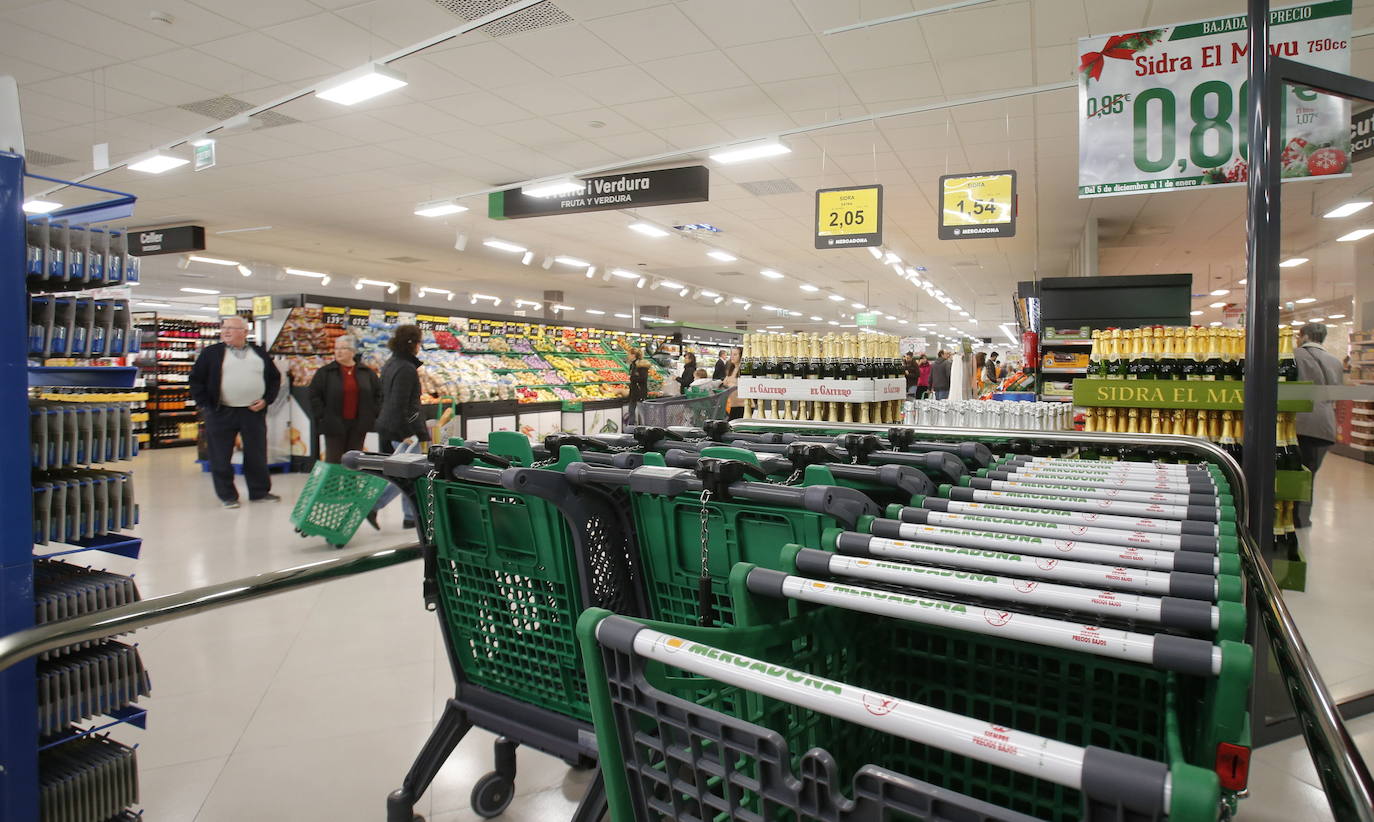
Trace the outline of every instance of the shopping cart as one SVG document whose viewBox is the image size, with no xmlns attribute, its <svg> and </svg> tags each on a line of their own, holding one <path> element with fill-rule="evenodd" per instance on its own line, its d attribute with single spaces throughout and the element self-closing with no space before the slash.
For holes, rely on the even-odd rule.
<svg viewBox="0 0 1374 822">
<path fill-rule="evenodd" d="M 594 767 L 598 754 L 592 731 L 585 678 L 574 633 L 575 621 L 585 607 L 601 606 L 643 613 L 643 595 L 622 501 L 602 487 L 574 487 L 557 467 L 511 467 L 507 458 L 461 446 L 436 446 L 426 455 L 409 454 L 387 457 L 350 452 L 344 463 L 386 475 L 414 499 L 421 516 L 425 553 L 425 601 L 438 614 L 455 682 L 455 694 L 397 792 L 388 797 L 389 822 L 412 822 L 413 808 L 455 746 L 473 726 L 497 733 L 494 770 L 477 780 L 470 800 L 479 817 L 499 816 L 513 799 L 517 745 L 528 745 L 580 768 Z M 596 820 L 605 802 L 598 775 L 573 819 Z M 562 456 L 571 461 L 577 452 L 565 447 Z"/>
<path fill-rule="evenodd" d="M 321 536 L 336 548 L 342 548 L 352 537 L 387 486 L 387 480 L 321 460 L 316 462 L 292 510 L 291 521 L 297 533 L 303 536 Z"/>
<path fill-rule="evenodd" d="M 698 396 L 691 395 L 651 399 L 638 403 L 635 424 L 666 428 L 672 426 L 688 426 L 699 427 L 708 421 L 726 419 L 726 406 L 728 398 L 735 389 L 731 388 Z"/>
<path fill-rule="evenodd" d="M 891 587 L 869 589 L 765 570 L 741 563 L 729 578 L 737 623 L 717 629 L 620 617 L 592 609 L 579 622 L 612 821 L 803 818 L 828 822 L 899 818 L 980 820 L 1174 820 L 1224 820 L 1234 811 L 1236 752 L 1247 742 L 1245 698 L 1253 658 L 1248 645 L 1157 635 L 1149 641 L 1187 645 L 1162 666 L 1058 647 L 1043 637 L 1004 638 L 996 622 L 1024 618 L 1010 611 L 962 605 Z"/>
</svg>

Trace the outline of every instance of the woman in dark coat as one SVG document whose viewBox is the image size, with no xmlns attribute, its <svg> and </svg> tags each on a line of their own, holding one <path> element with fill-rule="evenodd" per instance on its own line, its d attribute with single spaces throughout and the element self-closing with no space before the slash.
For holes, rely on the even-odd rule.
<svg viewBox="0 0 1374 822">
<path fill-rule="evenodd" d="M 685 394 L 694 379 L 694 375 L 697 369 L 696 358 L 693 353 L 687 352 L 683 358 L 682 371 L 677 380 L 681 387 L 681 391 Z"/>
<path fill-rule="evenodd" d="M 381 382 L 377 374 L 368 367 L 357 362 L 354 342 L 346 335 L 335 339 L 333 361 L 316 372 L 309 386 L 310 405 L 317 430 L 325 439 L 324 462 L 338 464 L 346 451 L 363 449 L 366 434 L 373 430 L 382 402 Z"/>
<path fill-rule="evenodd" d="M 381 452 L 390 454 L 399 449 L 412 451 L 430 436 L 421 409 L 421 385 L 418 370 L 421 364 L 418 358 L 422 334 L 416 325 L 398 326 L 388 344 L 392 354 L 381 372 L 382 404 L 377 420 L 377 428 Z M 376 514 L 399 494 L 399 488 L 390 483 L 367 518 L 374 527 L 378 526 Z M 415 513 L 408 497 L 403 497 L 403 528 L 414 528 Z"/>
</svg>

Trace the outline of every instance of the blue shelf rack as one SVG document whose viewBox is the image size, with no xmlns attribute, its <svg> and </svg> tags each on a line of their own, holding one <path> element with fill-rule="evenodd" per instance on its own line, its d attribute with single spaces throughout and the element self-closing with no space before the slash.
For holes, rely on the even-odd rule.
<svg viewBox="0 0 1374 822">
<path fill-rule="evenodd" d="M 27 358 L 26 219 L 22 209 L 25 176 L 96 191 L 104 195 L 98 202 L 72 207 L 49 216 L 76 225 L 104 222 L 132 215 L 135 198 L 129 194 L 26 174 L 22 156 L 0 151 L 0 497 L 21 508 L 32 495 L 27 390 L 30 385 L 120 387 L 131 385 L 136 368 L 30 368 Z M 39 749 L 35 660 L 31 659 L 0 672 L 0 821 L 35 822 L 39 817 Z M 27 516 L 10 516 L 0 526 L 0 636 L 31 627 L 35 620 L 33 536 Z M 137 558 L 141 545 L 140 539 L 108 534 L 78 543 L 45 557 L 95 550 Z M 94 727 L 77 728 L 40 744 L 45 748 L 123 723 L 143 727 L 146 710 L 132 706 L 115 711 Z"/>
</svg>

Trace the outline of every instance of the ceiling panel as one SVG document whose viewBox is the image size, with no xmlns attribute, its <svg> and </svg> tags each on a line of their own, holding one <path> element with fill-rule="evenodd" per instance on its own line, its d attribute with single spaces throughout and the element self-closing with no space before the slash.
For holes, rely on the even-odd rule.
<svg viewBox="0 0 1374 822">
<path fill-rule="evenodd" d="M 679 94 L 688 94 L 729 88 L 750 84 L 750 79 L 738 66 L 719 51 L 710 51 L 644 63 L 642 67 L 666 87 Z"/>
<path fill-rule="evenodd" d="M 714 44 L 674 5 L 657 5 L 587 22 L 586 28 L 597 35 L 606 43 L 632 62 L 641 64 L 654 59 L 689 54 L 714 48 Z"/>
<path fill-rule="evenodd" d="M 790 0 L 751 0 L 745 4 L 734 0 L 689 0 L 680 4 L 682 11 L 720 48 L 770 41 L 777 39 L 811 34 L 811 29 Z"/>
<path fill-rule="evenodd" d="M 614 68 L 571 76 L 564 79 L 583 93 L 604 105 L 615 105 L 670 96 L 674 93 L 639 66 L 622 66 Z"/>
<path fill-rule="evenodd" d="M 554 77 L 599 70 L 626 64 L 626 60 L 617 50 L 585 28 L 574 25 L 563 25 L 522 34 L 502 39 L 503 44 Z"/>
</svg>

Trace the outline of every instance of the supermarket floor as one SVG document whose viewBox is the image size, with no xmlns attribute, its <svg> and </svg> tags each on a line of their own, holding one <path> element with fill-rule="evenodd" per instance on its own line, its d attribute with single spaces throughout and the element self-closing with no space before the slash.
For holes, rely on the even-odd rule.
<svg viewBox="0 0 1374 822">
<path fill-rule="evenodd" d="M 410 564 L 161 625 L 135 634 L 154 685 L 146 732 L 126 727 L 115 735 L 128 744 L 138 743 L 145 819 L 152 821 L 381 820 L 384 798 L 398 783 L 432 726 L 453 686 L 434 617 L 420 606 L 419 563 Z M 148 452 L 135 463 L 144 514 L 142 559 L 101 558 L 107 568 L 137 575 L 142 594 L 149 597 L 334 555 L 322 541 L 295 536 L 287 519 L 304 475 L 277 476 L 273 483 L 284 502 L 247 504 L 237 511 L 220 510 L 190 448 Z M 1335 511 L 1351 512 L 1374 493 L 1374 467 L 1331 456 L 1321 474 L 1310 545 L 1310 592 L 1290 599 L 1329 684 L 1347 693 L 1374 688 L 1374 635 L 1349 621 L 1374 608 L 1374 564 L 1367 536 L 1335 528 Z M 1251 774 L 1252 797 L 1242 804 L 1241 820 L 1331 819 L 1303 743 L 1293 739 L 1258 751 Z M 548 757 L 521 749 L 516 799 L 502 818 L 514 822 L 568 819 L 589 778 Z M 464 740 L 417 809 L 433 822 L 476 819 L 467 802 L 473 782 L 491 767 L 491 735 L 476 730 Z M 351 547 L 395 545 L 404 540 L 398 506 L 391 507 L 379 535 L 367 529 Z M 1360 750 L 1374 760 L 1374 716 L 1350 724 Z"/>
</svg>

